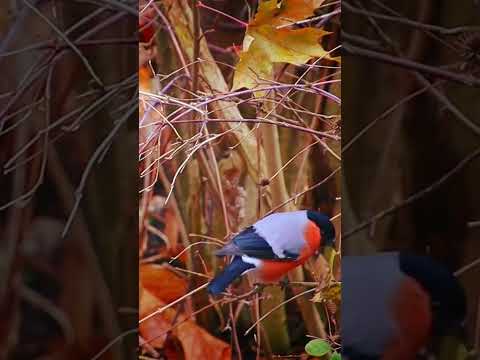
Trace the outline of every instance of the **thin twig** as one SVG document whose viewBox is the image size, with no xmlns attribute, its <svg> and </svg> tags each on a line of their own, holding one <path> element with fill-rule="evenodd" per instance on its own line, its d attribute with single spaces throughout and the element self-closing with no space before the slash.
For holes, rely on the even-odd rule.
<svg viewBox="0 0 480 360">
<path fill-rule="evenodd" d="M 453 176 L 459 172 L 479 156 L 480 156 L 480 148 L 476 148 L 478 149 L 468 155 L 453 168 L 446 173 L 435 182 L 412 195 L 400 203 L 392 206 L 376 214 L 369 219 L 359 224 L 350 230 L 343 232 L 342 236 L 344 240 L 357 232 L 366 228 L 377 222 L 383 218 L 395 212 L 404 207 L 409 205 L 441 187 L 446 182 Z"/>
<path fill-rule="evenodd" d="M 124 114 L 124 116 L 118 120 L 113 128 L 97 148 L 91 157 L 83 172 L 80 182 L 75 192 L 76 198 L 74 205 L 71 211 L 62 234 L 63 237 L 65 237 L 75 217 L 77 211 L 80 205 L 81 200 L 83 195 L 83 190 L 85 187 L 90 174 L 94 166 L 99 160 L 102 156 L 109 148 L 116 135 L 125 124 L 132 114 L 137 111 L 136 107 L 132 106 L 130 110 Z"/>
<path fill-rule="evenodd" d="M 163 313 L 165 311 L 175 305 L 183 301 L 194 294 L 204 289 L 208 286 L 208 282 L 200 286 L 187 293 L 174 301 L 156 310 L 143 318 L 139 320 L 139 324 L 140 324 L 152 318 L 153 317 Z"/>
<path fill-rule="evenodd" d="M 263 315 L 246 330 L 244 334 L 246 336 L 251 330 L 255 328 L 257 324 L 272 314 L 273 312 L 282 307 L 286 304 L 300 297 L 313 292 L 317 289 L 316 288 L 312 288 L 304 291 L 286 300 L 279 304 Z"/>
<path fill-rule="evenodd" d="M 438 33 L 444 35 L 455 35 L 463 33 L 472 32 L 480 32 L 480 26 L 461 26 L 450 28 L 434 25 L 424 23 L 408 19 L 404 17 L 395 16 L 391 16 L 374 12 L 361 9 L 353 6 L 349 3 L 342 0 L 342 6 L 348 11 L 356 14 L 365 15 L 369 17 L 384 20 L 395 23 L 412 27 L 420 30 L 424 30 Z"/>
<path fill-rule="evenodd" d="M 266 215 L 268 215 L 273 213 L 290 202 L 294 201 L 306 193 L 313 190 L 318 187 L 322 185 L 329 180 L 335 176 L 341 169 L 341 167 L 339 167 L 331 173 L 326 177 L 317 183 L 313 185 L 285 201 L 284 203 L 280 204 L 274 208 L 269 211 Z"/>
<path fill-rule="evenodd" d="M 343 49 L 347 52 L 353 55 L 358 55 L 378 61 L 397 66 L 410 70 L 437 77 L 443 79 L 456 82 L 468 86 L 480 87 L 480 79 L 471 75 L 466 75 L 446 70 L 436 66 L 432 66 L 397 56 L 393 56 L 385 53 L 356 46 L 347 42 L 343 42 Z"/>
<path fill-rule="evenodd" d="M 103 87 L 103 83 L 98 76 L 90 64 L 87 58 L 83 54 L 79 48 L 69 39 L 65 33 L 61 30 L 36 7 L 27 0 L 23 0 L 24 3 L 53 29 L 62 40 L 71 47 L 71 48 L 79 57 L 91 75 L 99 85 L 99 86 Z"/>
</svg>

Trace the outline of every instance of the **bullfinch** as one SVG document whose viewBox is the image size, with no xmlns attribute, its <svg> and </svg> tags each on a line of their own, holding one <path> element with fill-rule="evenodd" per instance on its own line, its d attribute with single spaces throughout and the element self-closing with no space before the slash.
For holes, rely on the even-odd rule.
<svg viewBox="0 0 480 360">
<path fill-rule="evenodd" d="M 416 359 L 420 351 L 426 347 L 432 337 L 454 334 L 453 330 L 461 330 L 466 314 L 466 297 L 463 289 L 453 274 L 445 267 L 428 257 L 399 252 L 390 252 L 367 256 L 343 256 L 341 264 L 342 282 L 341 329 L 343 359 L 352 360 L 407 360 Z"/>
<path fill-rule="evenodd" d="M 228 285 L 245 273 L 252 271 L 260 282 L 274 282 L 283 278 L 289 271 L 302 264 L 310 257 L 325 246 L 333 246 L 335 238 L 335 229 L 328 216 L 316 211 L 305 210 L 291 212 L 275 213 L 263 218 L 238 234 L 227 244 L 216 253 L 217 256 L 233 256 L 231 263 L 227 265 L 225 269 L 212 280 L 208 286 L 208 291 L 213 295 L 217 295 L 224 291 Z"/>
</svg>

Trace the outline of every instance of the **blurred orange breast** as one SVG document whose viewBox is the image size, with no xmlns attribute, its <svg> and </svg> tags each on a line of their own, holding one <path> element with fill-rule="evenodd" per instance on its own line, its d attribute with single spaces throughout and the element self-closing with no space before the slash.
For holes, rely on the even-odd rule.
<svg viewBox="0 0 480 360">
<path fill-rule="evenodd" d="M 304 263 L 299 260 L 293 261 L 282 261 L 268 260 L 264 260 L 261 267 L 257 271 L 258 279 L 265 282 L 275 282 L 282 279 L 288 272 L 297 266 Z"/>
</svg>

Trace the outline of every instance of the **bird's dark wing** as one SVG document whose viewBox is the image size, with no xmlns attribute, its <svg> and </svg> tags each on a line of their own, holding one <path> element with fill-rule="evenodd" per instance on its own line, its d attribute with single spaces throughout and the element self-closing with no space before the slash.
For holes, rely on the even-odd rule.
<svg viewBox="0 0 480 360">
<path fill-rule="evenodd" d="M 285 252 L 285 257 L 280 257 L 275 254 L 272 248 L 264 238 L 255 232 L 255 228 L 252 226 L 247 228 L 233 238 L 231 242 L 225 245 L 223 248 L 216 252 L 216 256 L 239 255 L 239 256 L 244 255 L 260 259 L 288 260 L 289 261 L 297 259 L 300 254 L 289 253 L 291 252 Z"/>
</svg>

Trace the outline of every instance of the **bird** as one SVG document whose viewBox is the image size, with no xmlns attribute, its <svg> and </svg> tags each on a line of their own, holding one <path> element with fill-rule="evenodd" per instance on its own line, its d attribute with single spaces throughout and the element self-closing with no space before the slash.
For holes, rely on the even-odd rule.
<svg viewBox="0 0 480 360">
<path fill-rule="evenodd" d="M 417 359 L 417 355 L 426 348 L 433 337 L 461 334 L 466 314 L 466 296 L 463 288 L 454 275 L 444 266 L 430 257 L 401 251 L 380 253 L 362 256 L 343 256 L 341 262 L 342 301 L 341 306 L 341 328 L 342 358 L 349 360 L 410 360 Z"/>
<path fill-rule="evenodd" d="M 289 271 L 302 264 L 309 258 L 327 246 L 334 247 L 335 241 L 335 228 L 327 215 L 313 210 L 296 211 L 274 213 L 263 218 L 234 236 L 231 241 L 216 252 L 216 256 L 233 256 L 232 260 L 209 284 L 207 289 L 210 294 L 217 295 L 221 293 L 236 279 L 251 271 L 261 283 L 271 283 L 282 279 Z"/>
</svg>

